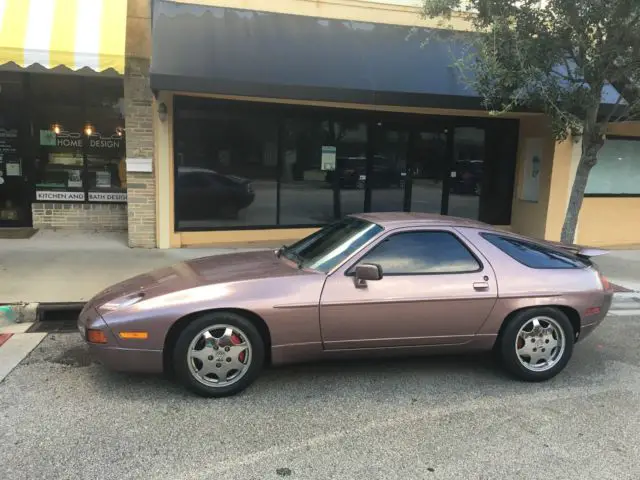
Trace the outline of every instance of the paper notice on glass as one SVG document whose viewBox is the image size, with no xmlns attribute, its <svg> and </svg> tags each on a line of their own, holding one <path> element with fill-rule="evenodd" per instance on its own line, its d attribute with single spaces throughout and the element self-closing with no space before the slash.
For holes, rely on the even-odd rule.
<svg viewBox="0 0 640 480">
<path fill-rule="evenodd" d="M 322 146 L 321 163 L 321 170 L 326 171 L 332 171 L 336 169 L 336 146 Z"/>
<path fill-rule="evenodd" d="M 7 162 L 6 165 L 6 175 L 9 176 L 21 176 L 21 164 L 18 162 Z"/>
<path fill-rule="evenodd" d="M 82 188 L 82 181 L 81 174 L 80 170 L 70 170 L 68 173 L 68 185 L 66 185 L 70 188 Z"/>
<path fill-rule="evenodd" d="M 96 187 L 101 188 L 107 188 L 111 187 L 111 176 L 110 172 L 106 172 L 102 171 L 100 172 L 96 172 Z"/>
</svg>

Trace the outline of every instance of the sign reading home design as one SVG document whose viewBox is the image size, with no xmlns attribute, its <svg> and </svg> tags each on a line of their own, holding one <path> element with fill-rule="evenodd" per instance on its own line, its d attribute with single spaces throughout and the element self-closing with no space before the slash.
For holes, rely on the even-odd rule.
<svg viewBox="0 0 640 480">
<path fill-rule="evenodd" d="M 47 191 L 41 190 L 36 192 L 36 199 L 39 201 L 85 201 L 85 192 L 55 191 Z"/>
<path fill-rule="evenodd" d="M 127 192 L 92 192 L 90 191 L 88 195 L 89 201 L 96 202 L 127 202 Z"/>
<path fill-rule="evenodd" d="M 40 132 L 40 145 L 48 147 L 73 148 L 82 148 L 85 141 L 82 134 L 71 132 L 62 132 L 56 135 L 54 132 L 44 130 Z M 88 148 L 95 150 L 120 150 L 123 146 L 123 138 L 117 135 L 111 136 L 102 136 L 99 134 L 95 134 L 88 138 Z"/>
</svg>

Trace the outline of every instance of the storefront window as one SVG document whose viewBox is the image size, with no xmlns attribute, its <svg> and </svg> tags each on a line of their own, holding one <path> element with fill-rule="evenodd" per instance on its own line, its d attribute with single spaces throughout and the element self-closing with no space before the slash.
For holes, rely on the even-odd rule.
<svg viewBox="0 0 640 480">
<path fill-rule="evenodd" d="M 122 81 L 118 79 L 88 79 L 50 75 L 33 76 L 31 84 L 34 108 L 35 140 L 37 144 L 34 163 L 36 201 L 103 202 L 126 202 L 125 153 L 124 122 L 120 108 L 122 94 Z"/>
<path fill-rule="evenodd" d="M 495 205 L 507 204 L 511 201 L 518 135 L 518 123 L 494 123 L 446 117 L 438 118 L 388 113 L 228 101 L 179 96 L 174 99 L 175 226 L 178 231 L 309 226 L 320 226 L 350 214 L 372 211 L 409 211 L 438 213 L 509 224 L 511 208 L 495 209 Z"/>
<path fill-rule="evenodd" d="M 599 152 L 597 164 L 592 169 L 589 175 L 585 193 L 589 195 L 598 196 L 617 195 L 621 196 L 628 195 L 640 195 L 640 139 L 619 139 L 609 138 Z"/>
<path fill-rule="evenodd" d="M 336 211 L 341 215 L 362 212 L 364 203 L 364 178 L 366 163 L 367 131 L 366 123 L 297 118 L 284 121 L 284 150 L 280 189 L 280 225 L 317 225 L 330 222 L 335 219 Z M 338 185 L 334 180 L 336 173 L 340 176 Z M 335 201 L 340 206 L 336 210 Z"/>
<path fill-rule="evenodd" d="M 277 220 L 277 123 L 266 117 L 205 109 L 181 109 L 177 113 L 176 144 L 176 223 L 179 229 L 205 229 L 225 227 L 264 226 L 275 225 Z"/>
</svg>

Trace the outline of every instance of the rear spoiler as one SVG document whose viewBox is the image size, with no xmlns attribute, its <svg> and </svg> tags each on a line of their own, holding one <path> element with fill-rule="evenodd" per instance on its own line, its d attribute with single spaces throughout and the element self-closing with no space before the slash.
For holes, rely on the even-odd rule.
<svg viewBox="0 0 640 480">
<path fill-rule="evenodd" d="M 567 251 L 571 253 L 580 257 L 589 258 L 595 257 L 607 254 L 610 251 L 602 249 L 571 244 L 564 244 L 560 242 L 552 242 L 546 241 L 551 245 L 561 250 Z"/>
</svg>

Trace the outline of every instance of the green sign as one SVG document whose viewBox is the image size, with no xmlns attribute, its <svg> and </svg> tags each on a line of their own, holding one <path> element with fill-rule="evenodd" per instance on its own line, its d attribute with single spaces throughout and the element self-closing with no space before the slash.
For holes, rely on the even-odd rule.
<svg viewBox="0 0 640 480">
<path fill-rule="evenodd" d="M 56 133 L 50 130 L 40 130 L 40 145 L 43 146 L 51 146 L 55 147 L 57 145 L 56 140 Z"/>
</svg>

